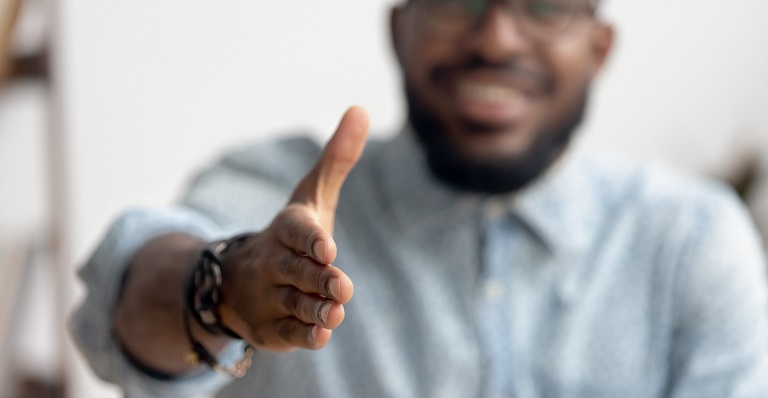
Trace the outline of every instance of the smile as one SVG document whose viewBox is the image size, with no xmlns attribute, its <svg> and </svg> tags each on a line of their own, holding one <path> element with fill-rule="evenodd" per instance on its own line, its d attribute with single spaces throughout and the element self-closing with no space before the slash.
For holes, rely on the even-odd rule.
<svg viewBox="0 0 768 398">
<path fill-rule="evenodd" d="M 495 126 L 504 126 L 517 123 L 529 113 L 533 100 L 532 95 L 516 85 L 502 84 L 497 82 L 479 81 L 475 79 L 466 79 L 456 83 L 455 90 L 456 110 L 465 120 L 482 125 Z"/>
<path fill-rule="evenodd" d="M 524 99 L 527 95 L 520 90 L 512 87 L 495 84 L 464 82 L 457 85 L 457 97 L 461 100 L 489 102 L 489 103 L 500 102 L 516 101 Z"/>
</svg>

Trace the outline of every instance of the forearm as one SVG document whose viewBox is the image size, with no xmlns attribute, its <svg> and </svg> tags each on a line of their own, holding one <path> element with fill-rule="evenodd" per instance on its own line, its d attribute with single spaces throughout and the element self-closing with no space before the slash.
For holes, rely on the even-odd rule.
<svg viewBox="0 0 768 398">
<path fill-rule="evenodd" d="M 128 268 L 124 285 L 114 313 L 113 324 L 116 336 L 125 351 L 134 359 L 154 370 L 167 374 L 180 374 L 193 370 L 184 360 L 185 355 L 189 350 L 189 341 L 184 331 L 182 316 L 183 312 L 182 291 L 190 265 L 206 242 L 190 234 L 175 233 L 160 236 L 149 241 L 135 254 Z M 212 352 L 218 352 L 228 341 L 227 337 L 214 336 L 206 332 L 191 320 L 192 332 L 198 340 Z"/>
</svg>

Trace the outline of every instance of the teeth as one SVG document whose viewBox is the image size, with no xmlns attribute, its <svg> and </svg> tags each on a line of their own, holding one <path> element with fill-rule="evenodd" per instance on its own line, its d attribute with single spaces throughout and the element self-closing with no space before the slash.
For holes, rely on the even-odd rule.
<svg viewBox="0 0 768 398">
<path fill-rule="evenodd" d="M 524 96 L 522 92 L 513 88 L 504 86 L 485 84 L 465 83 L 458 86 L 458 95 L 463 98 L 482 101 L 493 102 L 499 102 L 518 99 Z"/>
</svg>

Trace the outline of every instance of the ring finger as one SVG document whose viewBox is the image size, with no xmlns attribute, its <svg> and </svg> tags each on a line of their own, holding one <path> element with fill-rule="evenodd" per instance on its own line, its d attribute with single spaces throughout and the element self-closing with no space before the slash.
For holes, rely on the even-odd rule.
<svg viewBox="0 0 768 398">
<path fill-rule="evenodd" d="M 343 321 L 344 315 L 343 306 L 331 300 L 314 295 L 304 293 L 293 287 L 287 286 L 282 288 L 281 294 L 283 307 L 286 312 L 305 323 L 312 324 L 316 324 L 327 329 L 332 329 L 337 327 Z"/>
</svg>

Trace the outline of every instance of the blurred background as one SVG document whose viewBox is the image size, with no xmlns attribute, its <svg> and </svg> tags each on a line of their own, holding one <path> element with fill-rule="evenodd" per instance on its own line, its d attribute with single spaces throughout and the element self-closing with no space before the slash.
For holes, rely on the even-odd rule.
<svg viewBox="0 0 768 398">
<path fill-rule="evenodd" d="M 192 175 L 227 148 L 281 134 L 308 133 L 322 141 L 329 136 L 343 111 L 351 104 L 364 105 L 371 114 L 373 135 L 392 136 L 402 124 L 404 112 L 398 73 L 388 44 L 388 10 L 394 0 L 348 0 L 279 2 L 176 0 L 155 1 L 45 0 L 0 0 L 0 397 L 118 397 L 117 390 L 96 380 L 73 347 L 63 324 L 83 293 L 75 274 L 117 213 L 130 206 L 172 204 Z M 617 48 L 603 77 L 595 87 L 591 111 L 577 144 L 577 150 L 608 150 L 667 164 L 695 173 L 731 182 L 746 199 L 764 233 L 768 232 L 768 73 L 768 3 L 764 0 L 607 0 L 603 14 L 617 25 Z"/>
</svg>

